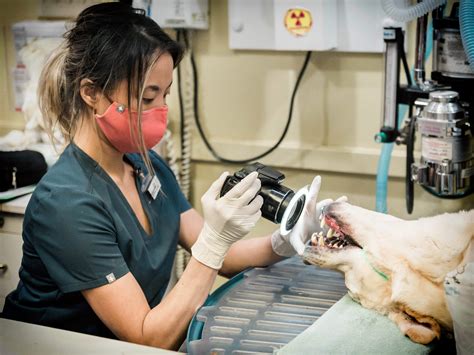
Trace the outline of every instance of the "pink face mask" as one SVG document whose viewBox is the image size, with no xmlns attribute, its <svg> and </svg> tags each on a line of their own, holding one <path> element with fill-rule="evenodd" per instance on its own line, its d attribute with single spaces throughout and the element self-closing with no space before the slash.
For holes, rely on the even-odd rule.
<svg viewBox="0 0 474 355">
<path fill-rule="evenodd" d="M 130 121 L 130 117 L 132 124 L 137 124 L 138 120 L 138 116 L 137 112 L 131 112 L 131 118 L 127 108 L 123 105 L 113 102 L 103 115 L 95 115 L 97 123 L 106 137 L 117 150 L 123 153 L 131 153 L 140 151 L 139 147 L 131 135 Z M 167 124 L 167 118 L 168 106 L 163 106 L 147 110 L 142 112 L 141 116 L 142 132 L 146 148 L 150 149 L 158 143 L 162 138 L 165 132 Z M 134 132 L 138 132 L 137 127 L 134 127 Z"/>
</svg>

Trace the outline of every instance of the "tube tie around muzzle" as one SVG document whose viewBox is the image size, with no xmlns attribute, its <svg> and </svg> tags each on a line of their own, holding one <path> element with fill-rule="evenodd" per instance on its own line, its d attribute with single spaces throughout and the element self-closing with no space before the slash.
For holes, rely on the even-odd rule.
<svg viewBox="0 0 474 355">
<path fill-rule="evenodd" d="M 366 261 L 370 266 L 374 272 L 375 272 L 382 278 L 386 281 L 390 281 L 390 277 L 386 274 L 380 270 L 375 267 L 369 259 L 366 253 L 366 249 L 362 249 L 362 253 L 364 258 Z"/>
</svg>

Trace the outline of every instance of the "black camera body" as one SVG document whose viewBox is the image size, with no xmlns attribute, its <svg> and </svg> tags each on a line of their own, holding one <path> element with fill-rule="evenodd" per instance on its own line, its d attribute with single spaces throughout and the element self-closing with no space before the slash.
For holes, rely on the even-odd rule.
<svg viewBox="0 0 474 355">
<path fill-rule="evenodd" d="M 220 192 L 220 196 L 223 196 L 248 175 L 254 171 L 258 172 L 258 177 L 261 182 L 261 188 L 258 193 L 264 200 L 261 210 L 263 217 L 275 223 L 281 223 L 284 214 L 295 194 L 291 189 L 282 185 L 285 175 L 277 170 L 257 162 L 247 166 L 227 177 Z M 291 230 L 296 223 L 303 209 L 305 200 L 304 195 L 295 202 L 292 210 L 288 218 L 285 222 L 287 230 Z"/>
</svg>

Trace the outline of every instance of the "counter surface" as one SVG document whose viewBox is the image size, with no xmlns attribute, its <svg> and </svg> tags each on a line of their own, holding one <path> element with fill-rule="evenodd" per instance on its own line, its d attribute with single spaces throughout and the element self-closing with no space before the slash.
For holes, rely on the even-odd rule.
<svg viewBox="0 0 474 355">
<path fill-rule="evenodd" d="M 69 354 L 99 354 L 103 355 L 110 354 L 177 354 L 176 352 L 115 340 L 68 331 L 4 319 L 0 319 L 0 353 L 5 355 L 16 354 L 33 354 L 40 355 Z"/>
<path fill-rule="evenodd" d="M 0 203 L 0 212 L 4 212 L 24 215 L 26 208 L 31 197 L 31 193 L 23 196 L 14 199 L 10 201 L 2 203 Z"/>
</svg>

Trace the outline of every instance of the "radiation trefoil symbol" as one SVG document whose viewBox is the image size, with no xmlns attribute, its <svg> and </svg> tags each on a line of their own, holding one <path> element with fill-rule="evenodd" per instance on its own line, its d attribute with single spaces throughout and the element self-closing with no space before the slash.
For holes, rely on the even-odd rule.
<svg viewBox="0 0 474 355">
<path fill-rule="evenodd" d="M 292 8 L 287 11 L 284 20 L 284 24 L 287 30 L 292 34 L 296 36 L 303 36 L 307 34 L 311 30 L 313 23 L 311 14 L 309 10 L 298 8 Z"/>
</svg>

